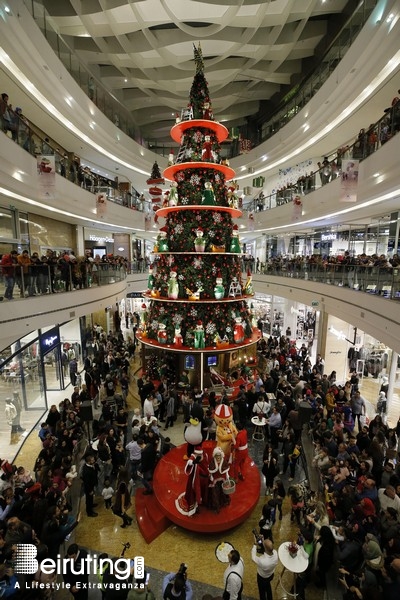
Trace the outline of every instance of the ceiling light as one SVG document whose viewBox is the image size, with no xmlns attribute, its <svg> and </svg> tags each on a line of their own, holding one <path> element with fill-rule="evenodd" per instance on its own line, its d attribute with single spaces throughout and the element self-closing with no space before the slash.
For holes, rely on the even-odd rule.
<svg viewBox="0 0 400 600">
<path fill-rule="evenodd" d="M 118 250 L 119 251 L 121 252 L 124 251 L 124 247 L 119 247 Z"/>
<path fill-rule="evenodd" d="M 93 120 L 91 123 L 90 121 L 89 127 L 90 125 L 91 129 L 94 129 L 96 124 Z"/>
<path fill-rule="evenodd" d="M 125 78 L 124 81 L 126 84 L 128 81 L 128 79 Z"/>
<path fill-rule="evenodd" d="M 7 6 L 5 6 L 4 9 L 7 14 L 10 14 L 11 12 L 10 8 Z"/>
<path fill-rule="evenodd" d="M 380 173 L 374 173 L 373 177 L 375 177 L 373 178 L 379 177 Z"/>
<path fill-rule="evenodd" d="M 267 155 L 264 155 L 262 158 L 263 161 L 266 161 L 268 157 Z"/>
<path fill-rule="evenodd" d="M 389 23 L 394 19 L 394 14 L 392 13 L 390 13 L 386 19 L 386 22 Z"/>
<path fill-rule="evenodd" d="M 305 133 L 309 128 L 309 126 L 306 122 L 305 124 L 302 125 L 304 126 L 302 126 Z"/>
</svg>

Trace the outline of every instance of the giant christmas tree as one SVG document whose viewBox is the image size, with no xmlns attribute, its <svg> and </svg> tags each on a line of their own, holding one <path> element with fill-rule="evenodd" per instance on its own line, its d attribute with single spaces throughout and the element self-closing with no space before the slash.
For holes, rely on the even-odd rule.
<svg viewBox="0 0 400 600">
<path fill-rule="evenodd" d="M 238 208 L 233 181 L 235 173 L 220 157 L 220 144 L 228 135 L 227 128 L 214 120 L 207 82 L 205 78 L 201 45 L 194 49 L 196 70 L 191 89 L 189 103 L 171 130 L 171 137 L 181 145 L 175 161 L 164 171 L 163 177 L 173 182 L 164 199 L 163 207 L 156 211 L 157 222 L 162 224 L 154 250 L 147 291 L 144 295 L 149 301 L 143 305 L 142 324 L 138 338 L 145 345 L 142 358 L 144 371 L 167 358 L 177 370 L 188 369 L 191 384 L 202 388 L 210 386 L 210 368 L 223 373 L 255 361 L 255 349 L 259 331 L 253 327 L 252 316 L 248 303 L 253 294 L 251 275 L 243 285 L 241 271 L 241 250 L 237 227 L 232 220 L 243 215 Z"/>
</svg>

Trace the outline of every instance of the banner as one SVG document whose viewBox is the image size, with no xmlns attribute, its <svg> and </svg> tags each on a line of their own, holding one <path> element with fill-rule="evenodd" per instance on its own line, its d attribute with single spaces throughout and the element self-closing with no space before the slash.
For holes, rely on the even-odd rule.
<svg viewBox="0 0 400 600">
<path fill-rule="evenodd" d="M 106 195 L 104 194 L 98 194 L 96 197 L 96 212 L 97 216 L 104 216 L 107 212 L 107 202 Z"/>
<path fill-rule="evenodd" d="M 292 220 L 293 222 L 298 221 L 300 220 L 302 216 L 302 212 L 303 204 L 301 200 L 300 196 L 296 196 L 293 198 L 292 205 Z"/>
<path fill-rule="evenodd" d="M 359 160 L 347 159 L 342 161 L 341 184 L 340 202 L 356 202 L 357 200 L 358 175 L 359 169 Z"/>
<path fill-rule="evenodd" d="M 37 155 L 38 188 L 39 194 L 42 199 L 54 199 L 55 191 L 55 155 Z"/>
<path fill-rule="evenodd" d="M 248 211 L 248 227 L 249 231 L 254 231 L 255 224 L 254 217 L 254 212 L 252 211 Z"/>
<path fill-rule="evenodd" d="M 145 231 L 151 231 L 152 227 L 152 220 L 151 213 L 150 215 L 149 213 L 145 215 Z"/>
</svg>

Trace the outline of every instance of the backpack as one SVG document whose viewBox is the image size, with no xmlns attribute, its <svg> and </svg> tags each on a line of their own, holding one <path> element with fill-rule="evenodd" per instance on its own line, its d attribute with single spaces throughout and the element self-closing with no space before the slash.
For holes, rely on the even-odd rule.
<svg viewBox="0 0 400 600">
<path fill-rule="evenodd" d="M 239 577 L 241 581 L 241 585 L 237 598 L 238 600 L 242 600 L 243 582 L 242 578 L 239 573 L 235 572 L 236 571 L 231 571 L 228 575 L 226 580 L 225 587 L 222 597 L 223 600 L 230 600 L 230 592 L 227 591 L 227 586 L 228 580 L 231 574 L 235 574 Z"/>
</svg>

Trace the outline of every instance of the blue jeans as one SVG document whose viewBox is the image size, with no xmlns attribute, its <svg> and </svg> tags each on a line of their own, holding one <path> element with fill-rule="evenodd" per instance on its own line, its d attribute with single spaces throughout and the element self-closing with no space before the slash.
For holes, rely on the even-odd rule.
<svg viewBox="0 0 400 600">
<path fill-rule="evenodd" d="M 15 280 L 14 276 L 7 276 L 6 274 L 5 279 L 5 298 L 10 299 L 14 298 L 13 297 L 13 292 L 15 284 Z"/>
</svg>

